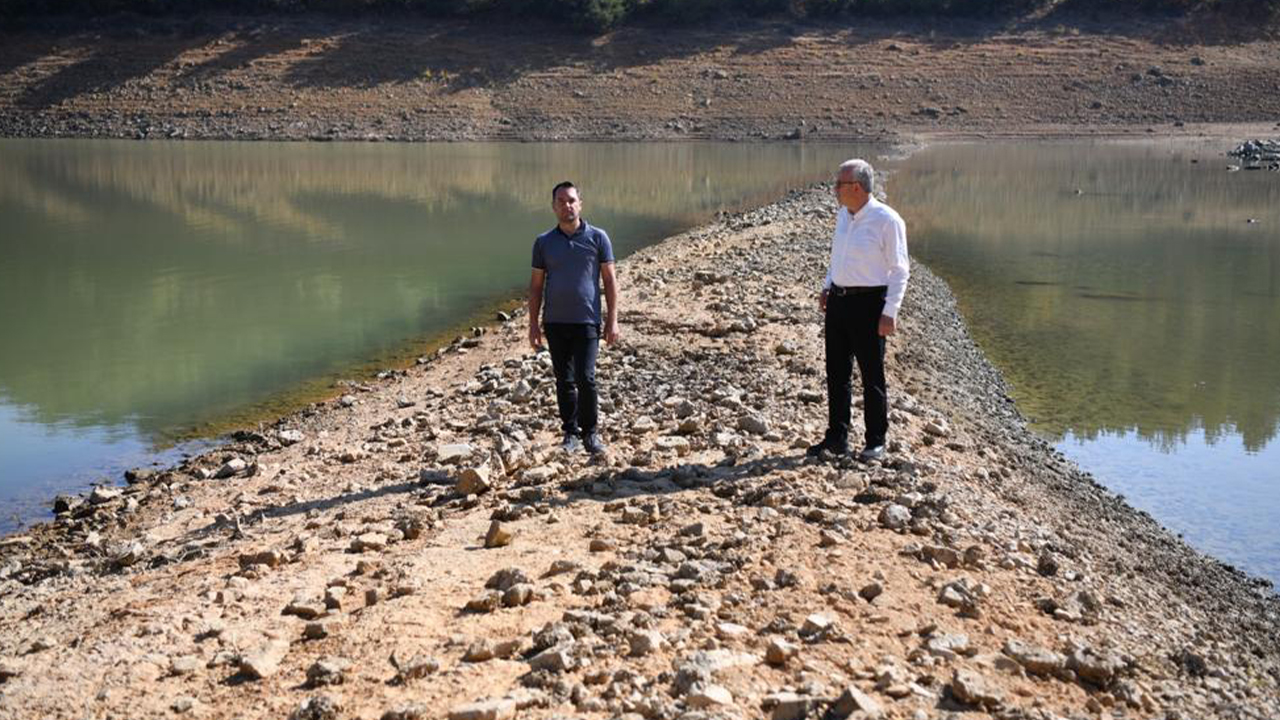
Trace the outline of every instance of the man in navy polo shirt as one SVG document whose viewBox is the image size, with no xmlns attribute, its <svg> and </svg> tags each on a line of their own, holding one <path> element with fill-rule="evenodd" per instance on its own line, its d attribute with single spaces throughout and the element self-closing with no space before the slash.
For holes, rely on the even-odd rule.
<svg viewBox="0 0 1280 720">
<path fill-rule="evenodd" d="M 617 289 L 611 241 L 604 230 L 591 226 L 581 218 L 582 201 L 575 184 L 566 181 L 554 186 L 552 206 L 559 222 L 556 227 L 536 238 L 532 254 L 532 271 L 528 302 L 529 318 L 529 342 L 536 349 L 540 348 L 544 334 L 551 354 L 559 413 L 564 435 L 562 447 L 569 453 L 584 447 L 594 456 L 605 452 L 598 433 L 598 402 L 595 381 L 595 366 L 601 334 L 609 344 L 616 342 L 619 332 L 617 320 Z M 601 319 L 600 279 L 603 283 L 608 315 Z"/>
</svg>

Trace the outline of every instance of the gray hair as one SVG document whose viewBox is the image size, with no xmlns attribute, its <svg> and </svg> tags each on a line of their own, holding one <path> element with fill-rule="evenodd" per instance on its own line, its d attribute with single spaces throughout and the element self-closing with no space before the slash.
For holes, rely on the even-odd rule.
<svg viewBox="0 0 1280 720">
<path fill-rule="evenodd" d="M 859 183 L 866 192 L 870 194 L 874 192 L 874 171 L 872 166 L 863 159 L 850 159 L 840 165 L 837 173 L 838 177 L 848 174 L 851 180 Z"/>
</svg>

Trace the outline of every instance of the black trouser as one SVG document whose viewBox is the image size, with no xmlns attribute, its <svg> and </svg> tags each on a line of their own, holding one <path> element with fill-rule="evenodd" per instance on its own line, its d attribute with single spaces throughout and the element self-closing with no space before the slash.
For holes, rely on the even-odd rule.
<svg viewBox="0 0 1280 720">
<path fill-rule="evenodd" d="M 563 432 L 578 435 L 596 432 L 598 419 L 598 401 L 595 380 L 595 367 L 598 351 L 600 331 L 598 325 L 586 324 L 546 323 L 543 328 L 552 360 L 558 406 Z"/>
<path fill-rule="evenodd" d="M 888 428 L 887 393 L 884 366 L 886 339 L 879 335 L 878 328 L 885 301 L 885 289 L 879 289 L 852 295 L 829 295 L 825 318 L 825 348 L 828 391 L 829 421 L 826 437 L 827 444 L 842 446 L 848 444 L 851 410 L 851 385 L 852 361 L 856 358 L 863 387 L 865 426 L 865 442 L 868 447 L 884 444 Z"/>
</svg>

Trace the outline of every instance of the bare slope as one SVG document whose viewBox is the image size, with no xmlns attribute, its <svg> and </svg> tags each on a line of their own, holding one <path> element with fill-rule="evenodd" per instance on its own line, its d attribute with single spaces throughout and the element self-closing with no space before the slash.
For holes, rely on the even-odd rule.
<svg viewBox="0 0 1280 720">
<path fill-rule="evenodd" d="M 1269 127 L 1280 119 L 1280 44 L 1249 25 L 1209 32 L 1170 21 L 1008 28 L 993 24 L 951 23 L 937 26 L 882 22 L 721 24 L 703 29 L 628 28 L 596 38 L 551 24 L 510 26 L 403 18 L 367 22 L 315 18 L 200 19 L 116 22 L 85 30 L 34 29 L 0 36 L 0 136 L 264 139 L 685 139 L 877 138 L 938 133 L 1025 135 L 1191 132 L 1201 123 L 1251 123 Z"/>
</svg>

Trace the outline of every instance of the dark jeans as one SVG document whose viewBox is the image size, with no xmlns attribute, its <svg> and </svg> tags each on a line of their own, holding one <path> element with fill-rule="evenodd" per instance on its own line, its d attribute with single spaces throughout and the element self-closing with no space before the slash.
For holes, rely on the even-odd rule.
<svg viewBox="0 0 1280 720">
<path fill-rule="evenodd" d="M 829 421 L 826 440 L 829 444 L 847 445 L 851 412 L 851 386 L 852 362 L 856 359 L 862 381 L 866 432 L 864 441 L 868 447 L 884 444 L 888 429 L 887 394 L 884 366 L 886 340 L 878 334 L 878 326 L 885 302 L 885 292 L 881 292 L 829 297 L 825 318 L 825 348 L 828 391 Z"/>
<path fill-rule="evenodd" d="M 577 435 L 594 433 L 597 429 L 598 415 L 598 400 L 595 379 L 595 366 L 598 353 L 600 330 L 597 325 L 583 324 L 546 323 L 544 327 L 544 333 L 552 359 L 559 413 L 563 432 Z"/>
</svg>

